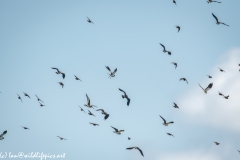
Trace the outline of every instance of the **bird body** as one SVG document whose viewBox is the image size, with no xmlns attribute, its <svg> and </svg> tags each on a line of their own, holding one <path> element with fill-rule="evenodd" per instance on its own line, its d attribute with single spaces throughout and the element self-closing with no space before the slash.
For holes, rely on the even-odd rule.
<svg viewBox="0 0 240 160">
<path fill-rule="evenodd" d="M 168 135 L 174 137 L 171 133 L 167 133 Z"/>
<path fill-rule="evenodd" d="M 85 111 L 79 106 L 82 112 L 83 111 L 85 114 Z"/>
<path fill-rule="evenodd" d="M 22 126 L 22 128 L 26 130 L 31 130 L 29 128 Z"/>
<path fill-rule="evenodd" d="M 207 95 L 207 91 L 211 89 L 213 85 L 213 82 L 209 84 L 207 88 L 206 86 L 205 90 L 198 82 L 199 85 Z"/>
<path fill-rule="evenodd" d="M 88 21 L 87 19 L 87 22 L 95 24 L 90 20 L 91 19 L 87 17 Z"/>
<path fill-rule="evenodd" d="M 91 123 L 89 124 L 92 124 L 94 126 L 99 126 L 99 124 Z"/>
<path fill-rule="evenodd" d="M 177 67 L 177 63 L 175 62 L 173 62 L 171 63 L 175 65 L 175 70 Z"/>
<path fill-rule="evenodd" d="M 120 91 L 124 93 L 124 95 L 122 95 L 122 98 L 126 98 L 127 100 L 127 105 L 128 107 L 130 103 L 130 99 L 126 93 L 126 92 L 119 88 Z"/>
<path fill-rule="evenodd" d="M 18 95 L 18 99 L 20 99 L 22 103 L 22 100 L 20 96 L 17 94 Z"/>
<path fill-rule="evenodd" d="M 213 142 L 217 145 L 221 144 L 218 142 L 217 142 Z"/>
<path fill-rule="evenodd" d="M 68 140 L 62 137 L 58 136 L 56 136 L 61 140 Z"/>
<path fill-rule="evenodd" d="M 82 80 L 80 79 L 75 75 L 74 75 L 76 80 L 80 80 L 82 83 Z"/>
<path fill-rule="evenodd" d="M 37 98 L 37 100 L 44 103 L 36 94 L 35 95 Z"/>
<path fill-rule="evenodd" d="M 63 89 L 64 85 L 62 82 L 57 82 L 62 86 Z"/>
<path fill-rule="evenodd" d="M 118 130 L 118 129 L 111 126 L 115 131 L 112 132 L 115 133 L 119 135 L 121 135 L 121 132 L 124 132 L 124 130 Z"/>
<path fill-rule="evenodd" d="M 178 29 L 178 33 L 180 30 L 180 26 L 176 25 L 176 28 Z"/>
<path fill-rule="evenodd" d="M 93 114 L 88 110 L 89 113 L 87 114 L 94 116 L 95 117 L 97 117 Z"/>
<path fill-rule="evenodd" d="M 172 107 L 177 108 L 179 109 L 178 105 L 177 104 L 173 102 L 174 104 L 175 105 Z"/>
<path fill-rule="evenodd" d="M 218 1 L 209 0 L 206 2 L 210 3 L 214 2 L 218 3 L 222 3 Z"/>
<path fill-rule="evenodd" d="M 29 95 L 27 93 L 23 92 L 25 96 L 30 98 L 31 99 Z"/>
</svg>

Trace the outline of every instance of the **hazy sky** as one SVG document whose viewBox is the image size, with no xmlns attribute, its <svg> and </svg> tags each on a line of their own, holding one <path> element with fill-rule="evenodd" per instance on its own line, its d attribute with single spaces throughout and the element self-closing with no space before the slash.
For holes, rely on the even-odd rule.
<svg viewBox="0 0 240 160">
<path fill-rule="evenodd" d="M 0 152 L 14 153 L 23 152 L 27 154 L 31 152 L 42 152 L 46 154 L 66 154 L 66 160 L 138 160 L 142 159 L 151 160 L 236 160 L 240 158 L 240 142 L 239 138 L 240 130 L 240 72 L 240 44 L 239 35 L 240 21 L 239 0 L 218 0 L 223 3 L 213 3 L 209 4 L 204 0 L 176 0 L 177 6 L 170 0 L 154 0 L 150 1 L 136 0 L 123 0 L 119 1 L 107 0 L 102 1 L 96 0 L 70 0 L 66 1 L 60 0 L 0 0 L 0 42 L 1 46 L 0 57 L 0 72 L 1 78 L 0 89 L 1 111 L 0 122 L 0 132 L 9 131 L 0 142 Z M 90 116 L 79 109 L 78 104 L 87 112 L 86 101 L 86 94 L 91 98 L 91 103 L 104 110 L 111 115 L 105 122 L 100 112 L 89 109 L 96 117 Z M 108 79 L 106 65 L 113 69 L 118 68 L 115 78 Z M 121 97 L 122 93 L 117 88 L 125 90 L 131 100 L 130 107 L 126 105 L 127 101 Z M 199 82 L 204 88 L 213 81 L 213 87 L 206 95 L 198 85 Z M 172 52 L 171 56 L 162 52 L 162 48 L 159 43 L 164 44 Z M 144 157 L 136 150 L 126 150 L 126 147 L 137 146 L 143 150 Z M 163 122 L 159 115 L 163 116 L 167 120 L 175 123 L 167 127 L 162 125 Z M 65 80 L 50 67 L 56 67 L 66 74 Z M 125 130 L 121 135 L 115 135 L 111 126 Z M 231 26 L 217 25 L 212 13 L 216 15 L 220 21 Z M 35 94 L 44 101 L 45 107 L 40 107 Z M 228 100 L 218 95 L 218 91 L 230 96 Z M 189 84 L 178 80 L 183 77 L 187 78 Z M 173 101 L 179 105 L 179 109 L 173 108 Z M 83 82 L 74 80 L 74 75 L 78 76 Z M 87 23 L 87 16 L 92 20 L 94 24 Z M 175 25 L 182 26 L 178 34 Z M 89 122 L 97 123 L 101 126 L 91 126 Z M 67 141 L 61 141 L 57 136 L 65 137 Z M 177 70 L 171 62 L 178 62 Z M 224 69 L 226 73 L 219 72 L 218 67 Z M 23 103 L 17 98 L 17 93 L 21 96 Z M 29 94 L 31 99 L 24 96 L 23 92 Z M 64 89 L 57 83 L 64 82 Z M 174 137 L 167 136 L 166 132 L 172 133 Z M 31 130 L 25 130 L 20 126 L 26 126 Z M 217 146 L 212 141 L 217 141 L 221 145 Z M 214 76 L 210 80 L 207 75 Z M 126 137 L 131 137 L 130 142 Z"/>
</svg>

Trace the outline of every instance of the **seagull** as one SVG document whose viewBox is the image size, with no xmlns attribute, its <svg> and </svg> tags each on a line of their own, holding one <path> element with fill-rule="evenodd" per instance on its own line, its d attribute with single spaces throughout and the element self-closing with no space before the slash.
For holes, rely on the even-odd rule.
<svg viewBox="0 0 240 160">
<path fill-rule="evenodd" d="M 166 50 L 164 45 L 160 43 L 159 43 L 163 48 L 164 49 L 163 52 L 166 53 L 167 52 L 170 56 L 171 54 L 171 52 Z"/>
<path fill-rule="evenodd" d="M 176 25 L 176 28 L 178 29 L 178 33 L 180 30 L 180 26 Z"/>
<path fill-rule="evenodd" d="M 227 26 L 230 26 L 222 22 L 219 22 L 217 17 L 212 13 L 213 17 L 216 19 L 216 23 L 217 25 L 222 24 Z"/>
<path fill-rule="evenodd" d="M 138 147 L 130 147 L 125 149 L 132 150 L 130 149 L 135 149 L 139 150 L 139 151 L 144 158 L 144 156 L 142 150 Z"/>
<path fill-rule="evenodd" d="M 18 99 L 20 99 L 22 103 L 22 100 L 20 96 L 17 94 L 18 95 Z"/>
<path fill-rule="evenodd" d="M 228 96 L 224 96 L 225 99 L 228 99 L 229 98 L 229 94 Z"/>
<path fill-rule="evenodd" d="M 179 109 L 178 105 L 177 104 L 173 102 L 174 104 L 175 105 L 172 107 L 177 108 Z"/>
<path fill-rule="evenodd" d="M 210 78 L 212 78 L 212 76 L 208 75 L 206 75 Z"/>
<path fill-rule="evenodd" d="M 110 71 L 109 78 L 114 77 L 115 77 L 115 73 L 117 72 L 117 67 L 112 73 L 111 70 L 108 66 L 104 66 Z"/>
<path fill-rule="evenodd" d="M 179 82 L 180 81 L 182 80 L 187 82 L 188 85 L 188 82 L 186 78 L 180 78 Z"/>
<path fill-rule="evenodd" d="M 54 73 L 58 74 L 62 74 L 62 78 L 64 79 L 65 77 L 65 73 L 62 72 L 57 68 L 52 67 L 52 69 L 56 69 L 58 71 Z"/>
<path fill-rule="evenodd" d="M 109 114 L 102 109 L 99 109 L 95 111 L 101 111 L 103 115 L 104 114 L 105 115 L 104 120 L 106 120 L 109 116 Z"/>
<path fill-rule="evenodd" d="M 79 106 L 82 112 L 83 111 L 85 114 L 85 111 Z"/>
<path fill-rule="evenodd" d="M 87 17 L 88 18 L 87 22 L 95 24 Z"/>
<path fill-rule="evenodd" d="M 61 140 L 68 140 L 59 136 L 56 136 Z"/>
<path fill-rule="evenodd" d="M 83 105 L 89 108 L 97 107 L 98 106 L 92 105 L 90 104 L 90 100 L 87 94 L 86 93 L 87 100 L 87 104 Z"/>
<path fill-rule="evenodd" d="M 97 117 L 93 114 L 88 110 L 89 113 L 87 114 L 94 116 L 95 117 Z"/>
<path fill-rule="evenodd" d="M 23 92 L 25 96 L 29 97 L 31 99 L 29 95 L 27 93 Z"/>
<path fill-rule="evenodd" d="M 221 72 L 225 72 L 226 73 L 224 70 L 218 67 Z"/>
<path fill-rule="evenodd" d="M 126 92 L 119 88 L 120 91 L 124 93 L 124 95 L 122 95 L 122 98 L 126 98 L 127 100 L 127 105 L 128 107 L 130 103 L 130 99 L 126 93 Z"/>
<path fill-rule="evenodd" d="M 64 85 L 62 82 L 57 82 L 62 86 L 63 89 Z"/>
<path fill-rule="evenodd" d="M 38 101 L 40 101 L 44 103 L 36 94 L 34 95 L 36 96 Z"/>
<path fill-rule="evenodd" d="M 128 136 L 128 140 L 131 140 L 130 136 L 129 138 Z"/>
<path fill-rule="evenodd" d="M 173 136 L 174 137 L 171 133 L 166 133 L 170 136 Z"/>
<path fill-rule="evenodd" d="M 3 137 L 7 132 L 7 130 L 5 130 L 0 136 L 0 140 L 3 140 L 5 138 Z"/>
<path fill-rule="evenodd" d="M 175 62 L 173 62 L 171 63 L 175 65 L 175 70 L 177 67 L 177 63 Z"/>
<path fill-rule="evenodd" d="M 75 75 L 74 75 L 76 80 L 80 80 L 82 83 L 82 80 L 80 79 Z"/>
<path fill-rule="evenodd" d="M 162 117 L 159 115 L 163 120 L 164 121 L 163 125 L 167 126 L 172 123 L 175 123 L 173 121 L 169 122 L 165 122 L 167 121 Z"/>
<path fill-rule="evenodd" d="M 39 103 L 41 107 L 46 106 L 44 105 L 43 104 L 39 102 Z"/>
<path fill-rule="evenodd" d="M 220 96 L 225 96 L 220 92 L 218 91 Z"/>
<path fill-rule="evenodd" d="M 176 0 L 173 0 L 173 2 L 176 6 L 177 5 L 176 2 Z"/>
<path fill-rule="evenodd" d="M 218 3 L 222 3 L 218 1 L 209 0 L 206 2 L 210 3 L 214 2 Z"/>
<path fill-rule="evenodd" d="M 213 142 L 217 145 L 219 145 L 221 143 L 215 142 Z"/>
<path fill-rule="evenodd" d="M 99 126 L 99 124 L 91 123 L 89 124 L 92 124 L 94 126 Z"/>
<path fill-rule="evenodd" d="M 118 129 L 111 126 L 115 131 L 112 132 L 115 133 L 119 135 L 122 134 L 120 133 L 125 131 L 123 130 L 118 130 Z"/>
<path fill-rule="evenodd" d="M 31 130 L 29 128 L 25 127 L 22 126 L 23 129 L 28 130 L 26 129 Z"/>
<path fill-rule="evenodd" d="M 201 85 L 198 83 L 201 88 L 202 88 L 205 93 L 207 94 L 207 91 L 211 89 L 213 85 L 213 82 L 211 83 L 206 87 L 208 88 L 203 89 L 205 88 L 201 87 Z"/>
</svg>

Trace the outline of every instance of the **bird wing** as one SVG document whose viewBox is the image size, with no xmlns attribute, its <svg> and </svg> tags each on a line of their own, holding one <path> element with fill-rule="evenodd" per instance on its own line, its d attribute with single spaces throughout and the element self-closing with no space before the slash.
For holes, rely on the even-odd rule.
<svg viewBox="0 0 240 160">
<path fill-rule="evenodd" d="M 104 110 L 102 109 L 98 109 L 95 111 L 100 111 L 104 112 Z"/>
<path fill-rule="evenodd" d="M 163 48 L 165 51 L 165 46 L 163 44 L 159 43 Z"/>
<path fill-rule="evenodd" d="M 130 98 L 127 98 L 127 106 L 129 106 L 130 102 Z"/>
<path fill-rule="evenodd" d="M 222 22 L 220 23 L 227 26 L 230 26 Z"/>
<path fill-rule="evenodd" d="M 111 73 L 111 70 L 108 66 L 104 66 L 110 71 Z"/>
<path fill-rule="evenodd" d="M 59 69 L 57 68 L 52 67 L 52 69 L 56 69 L 57 71 L 58 73 L 59 71 Z"/>
<path fill-rule="evenodd" d="M 128 147 L 130 148 L 126 148 L 126 149 L 130 150 L 136 147 Z"/>
<path fill-rule="evenodd" d="M 185 80 L 187 83 L 188 85 L 188 82 L 186 78 Z"/>
<path fill-rule="evenodd" d="M 205 89 L 198 83 L 201 88 L 202 88 L 205 93 L 206 93 Z"/>
<path fill-rule="evenodd" d="M 183 80 L 183 78 L 182 79 L 181 77 L 179 81 Z"/>
<path fill-rule="evenodd" d="M 117 133 L 118 131 L 118 129 L 111 126 Z"/>
<path fill-rule="evenodd" d="M 216 1 L 212 1 L 212 2 L 221 3 L 221 2 Z"/>
<path fill-rule="evenodd" d="M 122 93 L 123 91 L 126 96 L 126 92 L 119 88 L 119 89 Z"/>
<path fill-rule="evenodd" d="M 88 20 L 91 20 L 88 18 L 87 16 Z"/>
<path fill-rule="evenodd" d="M 0 136 L 1 137 L 3 137 L 7 132 L 7 130 L 5 130 Z"/>
<path fill-rule="evenodd" d="M 90 100 L 87 94 L 86 95 L 87 99 L 87 102 L 90 106 Z"/>
<path fill-rule="evenodd" d="M 218 23 L 218 18 L 212 13 L 213 16 L 216 20 Z"/>
<path fill-rule="evenodd" d="M 141 149 L 137 147 L 137 148 L 140 152 L 143 157 L 144 157 L 143 153 Z"/>
<path fill-rule="evenodd" d="M 116 68 L 113 73 L 114 75 L 117 71 L 117 68 Z"/>
<path fill-rule="evenodd" d="M 109 116 L 109 114 L 106 114 L 104 118 L 106 120 Z"/>
<path fill-rule="evenodd" d="M 62 75 L 63 80 L 65 77 L 65 73 L 61 73 Z"/>
<path fill-rule="evenodd" d="M 159 115 L 163 120 L 165 124 L 166 122 L 166 121 L 163 117 Z"/>
</svg>

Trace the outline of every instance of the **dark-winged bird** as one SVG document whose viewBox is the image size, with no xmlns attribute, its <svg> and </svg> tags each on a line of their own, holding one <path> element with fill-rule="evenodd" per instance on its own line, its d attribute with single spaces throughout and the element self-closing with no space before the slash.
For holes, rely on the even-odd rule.
<svg viewBox="0 0 240 160">
<path fill-rule="evenodd" d="M 213 82 L 209 84 L 205 89 L 198 83 L 199 85 L 207 95 L 207 91 L 211 89 L 213 85 Z"/>
<path fill-rule="evenodd" d="M 97 117 L 93 114 L 88 110 L 89 113 L 87 114 L 94 116 L 95 117 Z"/>
<path fill-rule="evenodd" d="M 209 0 L 206 2 L 210 3 L 214 2 L 218 3 L 222 3 L 218 1 Z"/>
<path fill-rule="evenodd" d="M 210 78 L 212 78 L 212 76 L 208 75 L 206 75 Z"/>
<path fill-rule="evenodd" d="M 139 150 L 139 151 L 144 158 L 144 156 L 142 150 L 138 147 L 130 147 L 125 149 L 130 150 L 135 149 Z"/>
<path fill-rule="evenodd" d="M 40 101 L 44 103 L 36 94 L 34 95 L 36 96 L 38 101 Z"/>
<path fill-rule="evenodd" d="M 115 131 L 112 132 L 115 133 L 119 135 L 122 134 L 120 133 L 125 131 L 123 130 L 118 130 L 118 129 L 111 126 Z"/>
<path fill-rule="evenodd" d="M 188 82 L 186 78 L 180 78 L 180 80 L 179 81 L 183 80 L 184 82 L 185 80 L 188 85 Z"/>
<path fill-rule="evenodd" d="M 228 96 L 222 96 L 226 99 L 228 99 L 229 98 L 229 94 Z"/>
<path fill-rule="evenodd" d="M 62 82 L 57 82 L 62 86 L 63 89 L 64 85 Z"/>
<path fill-rule="evenodd" d="M 178 33 L 180 30 L 180 26 L 176 25 L 176 28 L 178 29 Z"/>
<path fill-rule="evenodd" d="M 57 68 L 52 67 L 52 69 L 56 69 L 58 71 L 54 73 L 58 74 L 62 74 L 62 78 L 64 79 L 65 77 L 65 73 L 62 72 Z"/>
<path fill-rule="evenodd" d="M 175 70 L 177 67 L 177 63 L 175 62 L 173 62 L 171 63 L 175 65 Z"/>
<path fill-rule="evenodd" d="M 105 121 L 109 116 L 109 114 L 102 109 L 99 109 L 95 111 L 101 111 L 101 113 L 105 115 L 104 118 Z"/>
<path fill-rule="evenodd" d="M 127 100 L 127 105 L 128 107 L 130 103 L 130 99 L 126 93 L 126 92 L 119 88 L 120 91 L 124 93 L 124 95 L 122 95 L 122 98 L 126 98 Z"/>
<path fill-rule="evenodd" d="M 26 130 L 31 130 L 29 128 L 22 126 L 22 128 Z"/>
<path fill-rule="evenodd" d="M 88 21 L 87 19 L 87 22 L 95 24 L 87 17 Z"/>
<path fill-rule="evenodd" d="M 112 72 L 110 68 L 108 66 L 104 66 L 110 71 L 109 77 L 107 78 L 115 77 L 115 73 L 117 72 L 117 68 Z"/>
<path fill-rule="evenodd" d="M 23 92 L 25 96 L 29 97 L 31 99 L 29 95 L 27 93 Z"/>
<path fill-rule="evenodd" d="M 130 136 L 129 138 L 128 136 L 128 140 L 131 140 Z"/>
<path fill-rule="evenodd" d="M 221 144 L 218 142 L 217 142 L 213 142 L 217 145 Z"/>
<path fill-rule="evenodd" d="M 3 140 L 4 138 L 4 136 L 7 132 L 7 130 L 5 130 L 0 136 L 0 140 Z"/>
<path fill-rule="evenodd" d="M 220 96 L 225 96 L 220 92 L 218 91 Z"/>
<path fill-rule="evenodd" d="M 173 2 L 176 6 L 177 5 L 176 2 L 176 0 L 173 0 Z"/>
<path fill-rule="evenodd" d="M 86 93 L 87 103 L 88 104 L 83 105 L 89 108 L 97 107 L 98 106 L 92 105 L 90 104 L 90 100 L 87 94 Z"/>
<path fill-rule="evenodd" d="M 74 75 L 76 80 L 80 80 L 82 83 L 82 80 L 80 79 L 75 75 Z"/>
<path fill-rule="evenodd" d="M 91 123 L 89 124 L 92 124 L 94 126 L 99 126 L 99 124 Z"/>
<path fill-rule="evenodd" d="M 218 67 L 221 72 L 225 72 L 226 73 L 224 70 Z"/>
<path fill-rule="evenodd" d="M 222 22 L 219 22 L 217 17 L 212 13 L 213 17 L 216 19 L 216 23 L 217 25 L 222 24 L 227 26 L 230 26 Z"/>
<path fill-rule="evenodd" d="M 43 104 L 39 102 L 39 103 L 41 107 L 46 106 L 44 105 Z"/>
<path fill-rule="evenodd" d="M 85 114 L 85 111 L 79 106 L 82 112 L 83 111 Z"/>
<path fill-rule="evenodd" d="M 18 99 L 20 99 L 22 103 L 22 100 L 20 96 L 17 94 L 18 95 Z"/>
<path fill-rule="evenodd" d="M 166 126 L 170 125 L 168 124 L 173 124 L 174 122 L 173 121 L 169 122 L 166 122 L 166 121 L 163 117 L 159 115 L 163 120 L 164 121 L 163 125 Z"/>
<path fill-rule="evenodd" d="M 164 45 L 160 43 L 159 43 L 163 48 L 163 52 L 166 53 L 167 52 L 170 56 L 171 54 L 171 52 L 166 50 Z"/>
<path fill-rule="evenodd" d="M 68 140 L 62 137 L 58 136 L 56 136 L 61 140 Z"/>
<path fill-rule="evenodd" d="M 166 133 L 170 136 L 173 136 L 174 137 L 171 133 Z"/>
<path fill-rule="evenodd" d="M 174 104 L 175 105 L 172 107 L 177 108 L 179 109 L 178 105 L 177 104 L 173 102 Z"/>
</svg>

